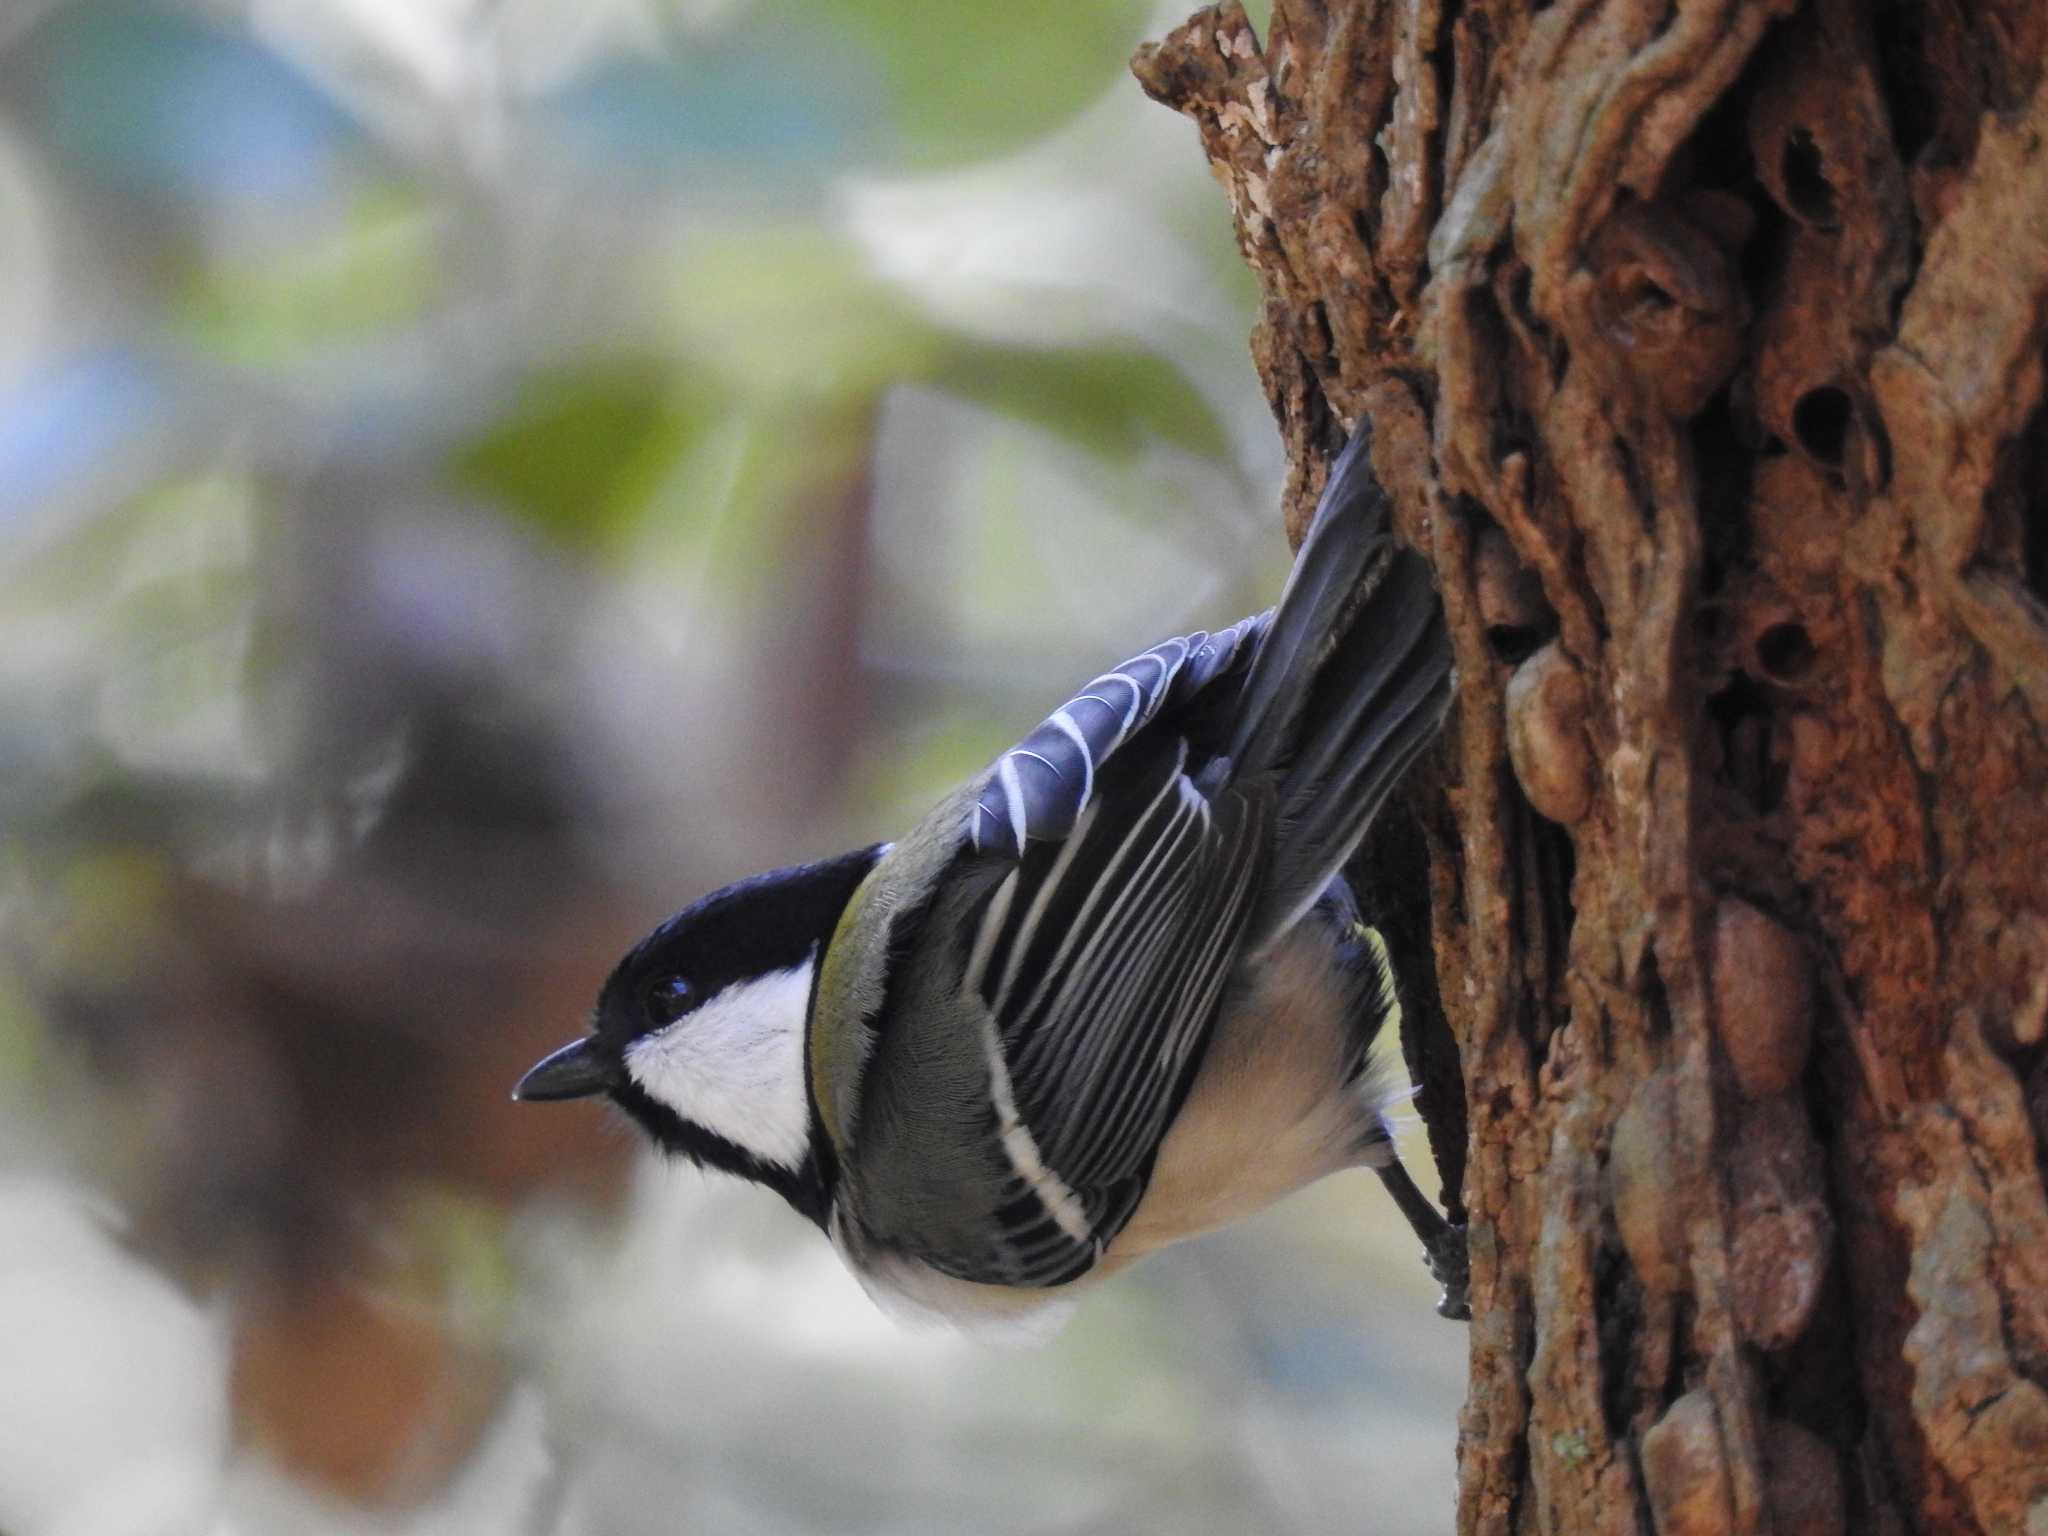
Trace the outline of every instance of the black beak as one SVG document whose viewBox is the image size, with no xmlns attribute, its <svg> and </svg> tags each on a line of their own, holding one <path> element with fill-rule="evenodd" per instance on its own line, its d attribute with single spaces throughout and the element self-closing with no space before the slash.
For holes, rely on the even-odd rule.
<svg viewBox="0 0 2048 1536">
<path fill-rule="evenodd" d="M 597 1054 L 595 1037 L 586 1037 L 555 1051 L 526 1072 L 515 1087 L 512 1096 L 515 1101 L 543 1102 L 585 1097 L 605 1091 L 612 1081 L 612 1068 Z"/>
</svg>

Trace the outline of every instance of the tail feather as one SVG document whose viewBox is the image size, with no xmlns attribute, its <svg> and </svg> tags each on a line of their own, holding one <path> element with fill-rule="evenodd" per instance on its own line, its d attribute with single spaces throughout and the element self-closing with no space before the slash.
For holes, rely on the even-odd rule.
<svg viewBox="0 0 2048 1536">
<path fill-rule="evenodd" d="M 1398 550 L 1346 630 L 1337 634 L 1308 691 L 1301 738 L 1286 767 L 1287 794 L 1290 800 L 1333 773 L 1340 757 L 1362 733 L 1371 733 L 1389 697 L 1419 665 L 1426 669 L 1432 635 L 1442 631 L 1441 610 L 1426 563 L 1411 550 Z M 1283 816 L 1300 809 L 1283 801 Z"/>
<path fill-rule="evenodd" d="M 1394 672 L 1360 710 L 1351 696 L 1359 726 L 1344 739 L 1326 773 L 1289 775 L 1283 784 L 1278 838 L 1257 933 L 1276 935 L 1292 925 L 1351 858 L 1383 804 L 1413 763 L 1436 738 L 1452 698 L 1449 638 L 1440 615 L 1433 612 Z M 1343 676 L 1341 667 L 1330 668 L 1333 681 Z"/>
<path fill-rule="evenodd" d="M 1371 429 L 1369 418 L 1362 418 L 1355 434 L 1332 466 L 1326 486 L 1266 632 L 1261 638 L 1238 702 L 1238 723 L 1228 755 L 1237 774 L 1250 778 L 1272 767 L 1295 739 L 1297 722 L 1331 644 L 1345 630 L 1347 617 L 1359 607 L 1368 571 L 1390 546 L 1388 501 L 1370 466 Z"/>
<path fill-rule="evenodd" d="M 1278 782 L 1277 839 L 1251 941 L 1260 948 L 1295 923 L 1348 861 L 1395 784 L 1436 735 L 1451 702 L 1452 660 L 1448 634 L 1427 563 L 1416 553 L 1395 547 L 1388 529 L 1387 497 L 1370 470 L 1370 427 L 1363 421 L 1334 467 L 1293 573 L 1246 679 L 1231 767 L 1234 777 L 1274 771 Z"/>
</svg>

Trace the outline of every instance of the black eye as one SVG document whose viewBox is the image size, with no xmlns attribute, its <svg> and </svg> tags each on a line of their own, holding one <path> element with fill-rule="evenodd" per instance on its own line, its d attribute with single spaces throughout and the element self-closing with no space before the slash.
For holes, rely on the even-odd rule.
<svg viewBox="0 0 2048 1536">
<path fill-rule="evenodd" d="M 687 1011 L 691 1002 L 692 990 L 688 982 L 680 975 L 657 976 L 647 986 L 643 996 L 643 1007 L 649 1023 L 657 1028 L 672 1023 Z"/>
</svg>

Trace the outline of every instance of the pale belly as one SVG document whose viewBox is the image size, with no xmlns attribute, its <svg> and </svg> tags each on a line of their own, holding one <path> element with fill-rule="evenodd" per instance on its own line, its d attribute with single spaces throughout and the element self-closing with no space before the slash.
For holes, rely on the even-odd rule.
<svg viewBox="0 0 2048 1536">
<path fill-rule="evenodd" d="M 1320 935 L 1297 931 L 1262 965 L 1259 983 L 1220 1018 L 1195 1083 L 1163 1143 L 1144 1199 L 1093 1273 L 1108 1274 L 1159 1248 L 1242 1219 L 1335 1171 L 1387 1163 L 1393 1154 L 1381 1113 L 1405 1091 L 1378 1081 L 1373 1070 L 1345 1084 L 1346 1067 L 1358 1054 L 1356 998 L 1328 964 Z"/>
</svg>

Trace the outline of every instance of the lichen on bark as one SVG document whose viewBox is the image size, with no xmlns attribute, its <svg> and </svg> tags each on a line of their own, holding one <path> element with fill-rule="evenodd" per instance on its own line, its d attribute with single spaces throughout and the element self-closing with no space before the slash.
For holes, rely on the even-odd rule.
<svg viewBox="0 0 2048 1536">
<path fill-rule="evenodd" d="M 1369 412 L 1401 532 L 1434 560 L 1458 651 L 1460 702 L 1436 778 L 1411 795 L 1400 837 L 1426 848 L 1435 967 L 1416 1013 L 1443 1038 L 1410 1043 L 1450 1200 L 1472 1224 L 1471 1388 L 1459 1431 L 1461 1532 L 2039 1531 L 2048 1521 L 2048 679 L 2048 12 L 2030 0 L 1278 0 L 1263 39 L 1234 2 L 1205 9 L 1134 62 L 1144 88 L 1195 121 L 1265 299 L 1251 349 L 1290 453 L 1286 521 L 1298 537 L 1343 427 Z"/>
</svg>

